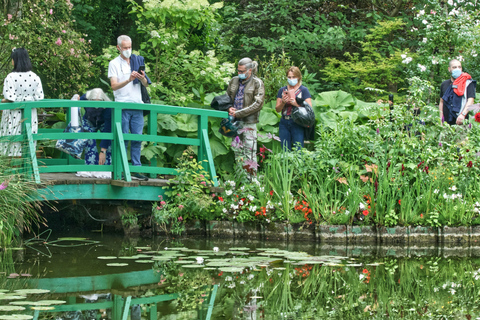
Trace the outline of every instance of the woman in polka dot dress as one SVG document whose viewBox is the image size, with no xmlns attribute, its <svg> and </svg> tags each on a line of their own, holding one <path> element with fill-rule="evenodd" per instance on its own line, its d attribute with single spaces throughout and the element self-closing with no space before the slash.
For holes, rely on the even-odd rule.
<svg viewBox="0 0 480 320">
<path fill-rule="evenodd" d="M 23 48 L 13 49 L 11 56 L 13 67 L 13 71 L 7 75 L 4 81 L 3 93 L 4 97 L 1 102 L 12 102 L 33 101 L 42 100 L 44 96 L 41 80 L 32 70 L 32 65 L 27 50 Z M 20 110 L 3 110 L 0 126 L 0 136 L 18 135 L 21 134 L 21 125 L 22 115 Z M 4 155 L 13 156 L 21 156 L 21 146 L 18 141 L 13 143 L 0 143 L 0 153 Z M 36 134 L 38 130 L 37 110 L 32 108 L 32 133 Z"/>
</svg>

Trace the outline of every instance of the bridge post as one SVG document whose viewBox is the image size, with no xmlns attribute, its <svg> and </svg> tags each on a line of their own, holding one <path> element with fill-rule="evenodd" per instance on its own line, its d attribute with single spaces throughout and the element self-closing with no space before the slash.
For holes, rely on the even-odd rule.
<svg viewBox="0 0 480 320">
<path fill-rule="evenodd" d="M 157 120 L 157 112 L 152 110 L 151 110 L 148 116 L 148 129 L 147 134 L 150 135 L 157 135 L 157 125 L 158 127 Z M 154 157 L 150 160 L 151 162 L 151 166 L 157 167 L 157 162 L 156 157 Z M 157 175 L 153 173 L 149 174 L 150 178 L 155 178 L 158 176 Z"/>
</svg>

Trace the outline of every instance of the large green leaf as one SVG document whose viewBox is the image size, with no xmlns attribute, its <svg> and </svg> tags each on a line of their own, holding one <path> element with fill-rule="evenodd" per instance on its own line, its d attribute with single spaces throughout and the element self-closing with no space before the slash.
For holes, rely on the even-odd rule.
<svg viewBox="0 0 480 320">
<path fill-rule="evenodd" d="M 315 100 L 314 106 L 319 107 L 325 107 L 331 109 L 342 109 L 345 107 L 350 107 L 355 105 L 355 100 L 352 95 L 346 92 L 340 90 L 338 91 L 330 91 L 321 93 Z"/>
<path fill-rule="evenodd" d="M 57 122 L 52 125 L 52 129 L 65 129 L 67 125 L 66 122 L 60 121 L 61 122 Z"/>
<path fill-rule="evenodd" d="M 358 114 L 360 118 L 367 118 L 373 120 L 375 120 L 381 117 L 383 113 L 388 113 L 384 111 L 385 108 L 389 108 L 388 104 L 380 104 L 373 102 L 366 102 L 359 100 L 357 100 L 354 109 Z"/>
<path fill-rule="evenodd" d="M 216 138 L 213 138 L 209 139 L 212 153 L 212 157 L 215 159 L 216 157 L 220 155 L 224 155 L 228 153 L 229 151 L 224 142 Z"/>
<path fill-rule="evenodd" d="M 335 130 L 337 127 L 337 116 L 332 112 L 331 111 L 327 112 L 319 113 L 319 119 L 321 123 L 326 126 Z"/>
<path fill-rule="evenodd" d="M 198 130 L 198 123 L 197 116 L 189 114 L 178 114 L 175 118 L 177 125 L 179 130 L 186 132 L 197 132 Z"/>
<path fill-rule="evenodd" d="M 345 111 L 341 112 L 339 112 L 338 115 L 344 119 L 348 119 L 352 122 L 355 122 L 357 120 L 358 116 L 359 115 L 355 112 Z"/>
<path fill-rule="evenodd" d="M 262 126 L 269 125 L 273 126 L 275 125 L 279 122 L 279 118 L 277 114 L 274 110 L 270 109 L 263 108 L 260 113 L 259 122 L 256 126 L 264 127 Z"/>
<path fill-rule="evenodd" d="M 142 150 L 141 151 L 141 155 L 145 156 L 148 160 L 152 159 L 154 157 L 160 158 L 164 158 L 164 152 L 165 152 L 167 148 L 163 145 L 150 142 L 143 146 Z"/>
<path fill-rule="evenodd" d="M 178 126 L 175 120 L 172 115 L 164 114 L 157 114 L 157 122 L 158 126 L 157 130 L 159 134 L 162 130 L 165 130 L 174 131 L 178 129 Z"/>
</svg>

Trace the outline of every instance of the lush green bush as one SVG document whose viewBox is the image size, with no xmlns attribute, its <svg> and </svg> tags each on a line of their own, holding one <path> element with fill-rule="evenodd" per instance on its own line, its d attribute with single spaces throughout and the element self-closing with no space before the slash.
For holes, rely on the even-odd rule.
<svg viewBox="0 0 480 320">
<path fill-rule="evenodd" d="M 34 71 L 41 77 L 46 98 L 70 98 L 74 93 L 83 92 L 89 87 L 92 78 L 98 77 L 99 72 L 92 62 L 92 58 L 88 52 L 90 44 L 87 35 L 80 34 L 72 26 L 71 16 L 72 4 L 68 1 L 57 1 L 49 0 L 45 1 L 34 0 L 22 2 L 22 6 L 18 8 L 13 7 L 3 13 L 4 22 L 0 27 L 0 33 L 4 36 L 0 37 L 0 46 L 2 54 L 5 58 L 9 57 L 13 47 L 25 47 L 29 52 L 32 62 Z M 6 59 L 0 70 L 0 76 L 2 80 L 11 70 L 10 59 Z"/>
</svg>

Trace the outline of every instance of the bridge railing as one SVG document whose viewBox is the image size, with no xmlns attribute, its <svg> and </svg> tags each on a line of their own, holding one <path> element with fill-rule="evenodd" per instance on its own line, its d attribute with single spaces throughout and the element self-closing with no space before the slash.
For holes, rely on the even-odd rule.
<svg viewBox="0 0 480 320">
<path fill-rule="evenodd" d="M 158 167 L 155 159 L 152 160 L 150 165 L 134 166 L 128 164 L 127 152 L 124 141 L 145 141 L 157 143 L 178 144 L 198 147 L 198 161 L 206 160 L 206 168 L 215 184 L 218 185 L 208 134 L 208 117 L 224 118 L 228 116 L 227 112 L 161 105 L 98 101 L 46 100 L 31 102 L 1 103 L 0 110 L 15 109 L 22 110 L 22 135 L 2 137 L 1 141 L 15 142 L 22 142 L 22 156 L 24 163 L 28 163 L 28 169 L 36 182 L 40 183 L 40 173 L 70 172 L 85 171 L 112 171 L 112 179 L 121 180 L 123 173 L 125 181 L 131 181 L 131 172 L 139 172 L 154 175 L 176 175 L 176 168 Z M 61 108 L 66 109 L 67 124 L 70 120 L 70 111 L 72 107 L 112 108 L 112 132 L 108 133 L 99 132 L 93 133 L 87 132 L 67 133 L 60 129 L 39 129 L 37 134 L 32 134 L 32 125 L 31 112 L 32 108 L 43 109 Z M 77 160 L 70 156 L 59 159 L 37 159 L 34 141 L 49 140 L 57 140 L 60 139 L 81 139 L 112 140 L 112 165 L 85 165 L 83 160 Z M 198 127 L 197 136 L 192 138 L 166 136 L 157 134 L 157 114 L 167 114 L 171 115 L 186 114 L 197 116 Z M 122 113 L 123 109 L 144 110 L 149 110 L 150 114 L 146 122 L 147 134 L 122 134 Z"/>
</svg>

